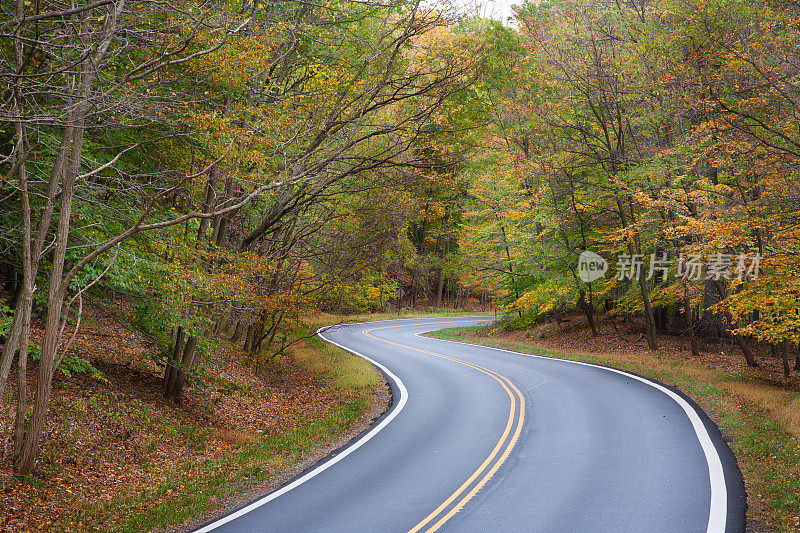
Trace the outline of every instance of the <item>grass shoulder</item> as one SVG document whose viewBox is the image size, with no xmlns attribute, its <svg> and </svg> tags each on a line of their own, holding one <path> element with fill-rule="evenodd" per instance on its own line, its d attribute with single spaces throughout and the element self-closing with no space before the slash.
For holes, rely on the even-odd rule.
<svg viewBox="0 0 800 533">
<path fill-rule="evenodd" d="M 380 373 L 368 362 L 316 338 L 309 338 L 292 346 L 287 352 L 289 372 L 297 372 L 327 385 L 323 401 L 307 400 L 302 395 L 316 393 L 315 387 L 295 386 L 293 393 L 298 396 L 296 403 L 284 406 L 297 411 L 295 419 L 288 425 L 276 424 L 222 453 L 196 460 L 177 461 L 158 484 L 137 495 L 112 499 L 102 505 L 85 508 L 80 522 L 97 526 L 115 521 L 113 531 L 148 531 L 176 524 L 186 524 L 189 529 L 272 491 L 359 433 L 364 429 L 388 407 L 390 399 L 388 391 Z"/>
</svg>

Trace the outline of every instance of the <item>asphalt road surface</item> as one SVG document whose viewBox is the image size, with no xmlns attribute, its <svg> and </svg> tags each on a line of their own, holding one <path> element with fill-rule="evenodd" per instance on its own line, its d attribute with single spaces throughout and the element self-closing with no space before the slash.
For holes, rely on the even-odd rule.
<svg viewBox="0 0 800 533">
<path fill-rule="evenodd" d="M 531 532 L 661 532 L 744 531 L 745 498 L 741 475 L 718 429 L 699 408 L 672 388 L 615 369 L 421 337 L 420 332 L 482 322 L 474 317 L 385 321 L 334 327 L 321 332 L 323 338 L 375 362 L 387 376 L 393 391 L 393 406 L 370 430 L 284 487 L 254 503 L 208 525 L 199 531 L 354 532 L 391 531 Z"/>
</svg>

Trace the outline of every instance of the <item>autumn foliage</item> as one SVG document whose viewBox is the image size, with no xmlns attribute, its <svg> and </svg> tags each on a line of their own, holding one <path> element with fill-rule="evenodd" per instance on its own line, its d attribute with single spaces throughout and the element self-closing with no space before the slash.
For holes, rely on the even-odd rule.
<svg viewBox="0 0 800 533">
<path fill-rule="evenodd" d="M 783 359 L 784 371 L 788 376 L 790 351 L 797 350 L 800 334 L 798 234 L 799 201 L 797 91 L 799 31 L 796 6 L 790 3 L 727 1 L 646 1 L 622 2 L 556 0 L 526 4 L 518 9 L 518 31 L 506 30 L 511 46 L 486 82 L 494 116 L 482 158 L 474 161 L 472 188 L 482 205 L 473 215 L 475 243 L 508 287 L 508 308 L 524 314 L 520 324 L 574 310 L 584 313 L 593 330 L 596 314 L 606 313 L 640 327 L 652 349 L 658 348 L 657 331 L 688 335 L 696 352 L 699 342 L 726 337 L 736 341 L 750 365 L 758 365 L 752 346 L 764 342 Z M 578 257 L 586 249 L 608 258 L 611 267 L 605 278 L 589 283 L 579 278 Z M 632 259 L 641 263 L 627 274 L 619 274 Z"/>
<path fill-rule="evenodd" d="M 16 403 L 13 442 L 15 470 L 24 476 L 33 470 L 53 392 L 52 382 L 57 369 L 87 367 L 71 350 L 87 305 L 104 291 L 120 292 L 133 302 L 133 323 L 153 341 L 153 357 L 163 370 L 163 394 L 180 402 L 185 383 L 209 380 L 206 364 L 218 345 L 234 346 L 257 375 L 290 344 L 308 333 L 301 320 L 314 310 L 367 310 L 386 306 L 398 287 L 388 273 L 389 264 L 401 262 L 412 203 L 403 201 L 432 168 L 425 147 L 453 140 L 450 132 L 425 129 L 477 75 L 468 37 L 450 32 L 455 22 L 413 2 L 370 3 L 216 2 L 133 0 L 78 1 L 21 0 L 0 6 L 0 77 L 4 96 L 0 108 L 0 239 L 3 244 L 2 354 L 0 358 L 0 394 L 14 394 Z M 28 357 L 36 358 L 33 401 L 29 404 Z M 40 344 L 29 336 L 34 325 L 45 331 Z"/>
<path fill-rule="evenodd" d="M 798 74 L 800 38 L 795 4 L 755 0 L 555 0 L 522 4 L 515 25 L 443 13 L 417 2 L 273 2 L 117 0 L 84 1 L 20 0 L 0 6 L 0 238 L 4 287 L 0 304 L 0 392 L 15 399 L 13 444 L 16 472 L 32 472 L 59 369 L 92 367 L 70 350 L 86 306 L 104 290 L 123 295 L 133 304 L 132 323 L 150 340 L 164 395 L 179 402 L 186 384 L 222 380 L 208 371 L 215 349 L 233 350 L 256 374 L 265 372 L 297 338 L 311 334 L 303 320 L 316 311 L 354 312 L 407 307 L 479 307 L 486 310 L 497 297 L 517 326 L 575 311 L 584 315 L 593 332 L 600 315 L 640 330 L 654 350 L 661 331 L 688 336 L 695 351 L 705 341 L 726 338 L 736 342 L 750 365 L 758 365 L 757 344 L 771 347 L 790 375 L 789 353 L 800 344 L 800 147 Z M 609 259 L 612 269 L 603 279 L 584 281 L 577 260 L 586 249 Z M 32 324 L 44 330 L 41 343 L 30 339 Z M 32 357 L 36 380 L 25 380 Z"/>
</svg>

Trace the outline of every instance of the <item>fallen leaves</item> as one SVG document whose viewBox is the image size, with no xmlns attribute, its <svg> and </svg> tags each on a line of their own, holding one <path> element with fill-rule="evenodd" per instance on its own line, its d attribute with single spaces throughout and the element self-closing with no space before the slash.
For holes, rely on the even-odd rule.
<svg viewBox="0 0 800 533">
<path fill-rule="evenodd" d="M 85 375 L 57 376 L 54 382 L 54 395 L 43 441 L 42 460 L 29 480 L 21 481 L 11 475 L 10 447 L 0 463 L 0 531 L 65 531 L 86 529 L 80 517 L 91 506 L 97 509 L 126 495 L 132 496 L 169 481 L 169 473 L 180 461 L 195 462 L 218 456 L 258 441 L 264 435 L 274 435 L 294 429 L 308 416 L 347 399 L 349 394 L 297 367 L 287 357 L 278 359 L 268 375 L 256 376 L 232 354 L 218 354 L 210 370 L 225 373 L 226 378 L 248 386 L 245 392 L 222 395 L 208 388 L 189 387 L 180 406 L 163 398 L 159 387 L 161 371 L 151 360 L 147 346 L 123 325 L 95 309 L 73 344 L 72 352 L 91 361 L 109 381 L 104 383 Z M 0 435 L 10 435 L 13 422 L 13 405 L 7 396 L 0 405 Z M 180 482 L 173 485 L 156 499 L 170 498 L 188 488 Z M 110 303 L 122 315 L 127 304 L 122 300 Z M 32 380 L 36 369 L 30 369 Z"/>
</svg>

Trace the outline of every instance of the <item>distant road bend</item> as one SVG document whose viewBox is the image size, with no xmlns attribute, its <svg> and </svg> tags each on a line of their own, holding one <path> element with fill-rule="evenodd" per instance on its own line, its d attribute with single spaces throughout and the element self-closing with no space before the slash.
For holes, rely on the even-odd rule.
<svg viewBox="0 0 800 533">
<path fill-rule="evenodd" d="M 202 532 L 353 532 L 397 531 L 522 532 L 744 532 L 745 491 L 735 460 L 717 428 L 697 406 L 673 389 L 616 369 L 422 337 L 420 333 L 443 328 L 478 324 L 488 318 L 451 318 L 394 320 L 338 326 L 320 332 L 320 337 L 377 363 L 392 385 L 393 407 L 365 434 L 281 489 L 198 530 Z"/>
</svg>

